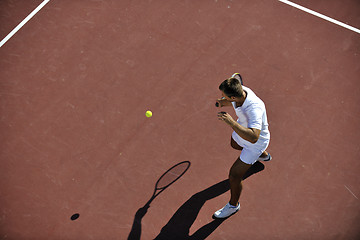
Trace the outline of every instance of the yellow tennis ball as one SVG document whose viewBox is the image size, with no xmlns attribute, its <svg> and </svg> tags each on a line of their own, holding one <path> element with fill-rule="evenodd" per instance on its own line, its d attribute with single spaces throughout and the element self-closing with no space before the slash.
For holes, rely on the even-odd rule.
<svg viewBox="0 0 360 240">
<path fill-rule="evenodd" d="M 149 118 L 152 117 L 152 112 L 148 110 L 149 111 L 146 111 L 145 115 L 147 115 L 145 116 Z"/>
</svg>

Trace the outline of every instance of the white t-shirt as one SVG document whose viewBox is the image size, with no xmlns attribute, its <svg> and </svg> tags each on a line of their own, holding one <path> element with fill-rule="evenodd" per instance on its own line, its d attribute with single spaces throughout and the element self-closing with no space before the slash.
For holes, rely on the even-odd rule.
<svg viewBox="0 0 360 240">
<path fill-rule="evenodd" d="M 248 146 L 261 145 L 265 142 L 268 142 L 270 139 L 270 133 L 268 129 L 268 124 L 265 105 L 261 99 L 255 95 L 255 94 L 250 88 L 243 86 L 243 90 L 247 92 L 247 96 L 242 106 L 236 108 L 236 103 L 232 102 L 233 106 L 238 117 L 237 122 L 241 125 L 248 128 L 253 128 L 261 130 L 259 140 L 254 144 L 240 137 L 237 140 L 238 144 L 243 147 Z"/>
</svg>

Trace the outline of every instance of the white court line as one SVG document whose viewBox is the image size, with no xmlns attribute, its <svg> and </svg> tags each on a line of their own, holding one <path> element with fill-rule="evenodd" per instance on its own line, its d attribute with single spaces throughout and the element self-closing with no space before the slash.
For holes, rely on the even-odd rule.
<svg viewBox="0 0 360 240">
<path fill-rule="evenodd" d="M 355 198 L 359 200 L 357 196 L 345 185 L 344 184 L 345 187 Z"/>
<path fill-rule="evenodd" d="M 0 47 L 2 47 L 15 33 L 19 30 L 38 12 L 51 0 L 44 0 L 41 4 L 28 15 L 22 22 L 7 35 L 0 43 Z"/>
<path fill-rule="evenodd" d="M 360 30 L 356 28 L 333 19 L 324 15 L 309 9 L 301 6 L 292 2 L 285 0 L 279 0 L 279 1 L 294 7 L 306 12 L 313 15 L 321 18 L 328 21 L 338 25 L 342 27 L 346 28 L 355 32 L 360 33 Z"/>
<path fill-rule="evenodd" d="M 277 0 L 279 1 L 299 9 L 308 13 L 316 16 L 333 23 L 353 31 L 359 33 L 360 33 L 360 30 L 356 28 L 333 19 L 322 14 L 316 12 L 289 1 L 285 0 Z M 38 12 L 51 0 L 45 0 L 32 12 L 15 28 L 0 42 L 0 47 L 1 47 L 19 30 Z"/>
</svg>

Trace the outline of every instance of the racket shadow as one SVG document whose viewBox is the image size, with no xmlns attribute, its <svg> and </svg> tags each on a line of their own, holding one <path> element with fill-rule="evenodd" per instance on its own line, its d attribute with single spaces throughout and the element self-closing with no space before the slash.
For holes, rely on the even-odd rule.
<svg viewBox="0 0 360 240">
<path fill-rule="evenodd" d="M 154 192 L 152 196 L 145 205 L 136 212 L 132 228 L 130 233 L 127 240 L 140 240 L 141 234 L 141 221 L 147 212 L 149 208 L 152 201 L 160 194 L 169 187 L 175 182 L 183 176 L 189 168 L 191 164 L 189 161 L 184 161 L 175 165 L 170 168 L 161 176 L 160 176 L 155 185 Z"/>
<path fill-rule="evenodd" d="M 164 226 L 159 234 L 154 240 L 201 240 L 205 239 L 219 227 L 225 220 L 220 219 L 216 219 L 197 230 L 193 235 L 189 235 L 190 228 L 195 221 L 201 208 L 205 203 L 207 201 L 223 194 L 230 189 L 229 181 L 226 179 L 199 192 L 191 196 L 175 213 L 171 218 L 168 223 Z M 141 220 L 145 215 L 152 200 L 147 202 L 144 207 L 140 208 L 135 215 L 133 226 L 129 236 L 128 240 L 140 240 L 141 234 Z M 265 166 L 260 162 L 256 162 L 248 171 L 245 175 L 244 180 L 252 175 L 264 170 Z"/>
<path fill-rule="evenodd" d="M 194 234 L 190 236 L 189 232 L 192 225 L 195 221 L 197 216 L 205 202 L 221 195 L 228 191 L 230 189 L 230 185 L 228 179 L 226 179 L 202 191 L 195 194 L 188 199 L 176 212 L 166 225 L 162 229 L 159 235 L 154 240 L 164 240 L 168 239 L 177 240 L 201 240 L 205 239 L 213 233 L 226 219 L 215 219 L 211 222 L 198 229 Z M 247 172 L 244 177 L 244 180 L 254 174 L 264 170 L 265 166 L 260 162 L 256 162 Z"/>
</svg>

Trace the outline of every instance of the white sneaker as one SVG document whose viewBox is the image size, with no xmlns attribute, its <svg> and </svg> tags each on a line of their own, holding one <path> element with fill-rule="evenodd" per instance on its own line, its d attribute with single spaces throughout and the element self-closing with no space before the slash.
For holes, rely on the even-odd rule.
<svg viewBox="0 0 360 240">
<path fill-rule="evenodd" d="M 264 157 L 260 157 L 259 156 L 258 161 L 268 161 L 272 160 L 272 158 L 269 152 L 268 155 L 268 156 Z"/>
<path fill-rule="evenodd" d="M 238 211 L 239 211 L 240 207 L 240 203 L 235 207 L 230 205 L 230 203 L 227 203 L 223 208 L 219 210 L 214 213 L 213 217 L 218 218 L 225 218 L 229 217 L 234 214 Z"/>
</svg>

